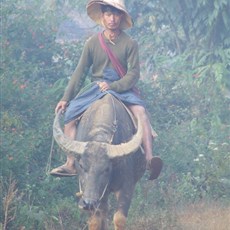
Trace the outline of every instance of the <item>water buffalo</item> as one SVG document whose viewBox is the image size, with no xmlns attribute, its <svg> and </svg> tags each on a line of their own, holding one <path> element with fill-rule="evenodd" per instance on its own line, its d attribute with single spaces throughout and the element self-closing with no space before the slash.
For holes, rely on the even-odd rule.
<svg viewBox="0 0 230 230">
<path fill-rule="evenodd" d="M 135 186 L 135 185 L 145 172 L 146 164 L 146 160 L 141 148 L 142 138 L 142 126 L 137 118 L 137 128 L 134 127 L 130 114 L 121 102 L 111 95 L 107 94 L 102 98 L 95 102 L 85 111 L 77 125 L 77 134 L 75 140 L 70 140 L 63 134 L 60 123 L 59 114 L 55 117 L 53 130 L 55 139 L 61 148 L 68 154 L 76 154 L 76 166 L 79 177 L 79 188 L 82 195 L 79 203 L 79 207 L 90 212 L 91 216 L 89 222 L 89 230 L 103 230 L 107 229 L 107 225 L 108 197 L 111 192 L 115 193 L 117 201 L 117 210 L 113 217 L 115 230 L 124 230 L 127 216 Z"/>
</svg>

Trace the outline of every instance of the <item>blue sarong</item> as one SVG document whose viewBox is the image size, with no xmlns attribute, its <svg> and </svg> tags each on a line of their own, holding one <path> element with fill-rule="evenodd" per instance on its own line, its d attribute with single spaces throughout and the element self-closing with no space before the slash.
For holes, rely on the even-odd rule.
<svg viewBox="0 0 230 230">
<path fill-rule="evenodd" d="M 92 87 L 85 91 L 81 93 L 81 92 L 72 100 L 70 102 L 66 110 L 64 120 L 65 124 L 75 119 L 89 107 L 92 103 L 101 98 L 108 93 L 112 94 L 113 95 L 120 100 L 125 104 L 130 105 L 140 105 L 144 107 L 145 107 L 144 101 L 139 98 L 132 90 L 127 91 L 122 93 L 118 93 L 111 90 L 108 90 L 102 93 L 96 81 L 92 86 Z M 120 78 L 116 71 L 112 69 L 105 69 L 103 73 L 103 79 L 100 81 L 105 81 L 109 83 L 119 80 Z"/>
</svg>

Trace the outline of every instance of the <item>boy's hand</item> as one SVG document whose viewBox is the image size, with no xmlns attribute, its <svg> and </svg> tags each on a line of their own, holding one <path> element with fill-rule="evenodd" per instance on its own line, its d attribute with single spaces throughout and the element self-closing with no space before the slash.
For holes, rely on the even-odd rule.
<svg viewBox="0 0 230 230">
<path fill-rule="evenodd" d="M 103 92 L 109 90 L 110 88 L 109 84 L 106 82 L 97 82 L 98 85 L 102 93 Z"/>
<path fill-rule="evenodd" d="M 55 109 L 55 113 L 58 113 L 59 110 L 65 111 L 68 103 L 66 102 L 68 101 L 59 101 Z"/>
</svg>

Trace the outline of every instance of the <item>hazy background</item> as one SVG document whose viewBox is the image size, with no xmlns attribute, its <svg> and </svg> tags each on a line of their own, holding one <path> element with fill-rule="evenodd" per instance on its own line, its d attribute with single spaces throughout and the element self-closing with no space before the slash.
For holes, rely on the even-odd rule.
<svg viewBox="0 0 230 230">
<path fill-rule="evenodd" d="M 146 100 L 152 124 L 159 135 L 154 144 L 154 153 L 161 156 L 164 162 L 163 172 L 157 181 L 148 182 L 145 177 L 138 183 L 129 216 L 127 229 L 138 230 L 164 230 L 179 229 L 226 230 L 230 225 L 230 126 L 230 111 L 229 107 L 230 93 L 230 22 L 229 17 L 230 3 L 226 0 L 188 0 L 160 1 L 154 0 L 146 1 L 128 0 L 126 6 L 134 20 L 134 27 L 126 32 L 139 42 L 141 69 L 141 80 L 138 85 L 142 92 L 142 97 Z M 49 176 L 48 171 L 65 161 L 65 156 L 52 140 L 52 126 L 55 105 L 61 97 L 68 80 L 78 61 L 85 39 L 101 29 L 92 22 L 85 14 L 86 1 L 78 0 L 73 1 L 61 0 L 11 0 L 1 2 L 1 60 L 0 73 L 1 89 L 0 112 L 1 192 L 0 229 L 36 229 L 59 230 L 86 229 L 86 215 L 78 210 L 75 194 L 78 190 L 78 183 L 75 178 L 60 179 Z M 110 218 L 116 206 L 112 196 L 110 202 L 111 209 Z"/>
</svg>

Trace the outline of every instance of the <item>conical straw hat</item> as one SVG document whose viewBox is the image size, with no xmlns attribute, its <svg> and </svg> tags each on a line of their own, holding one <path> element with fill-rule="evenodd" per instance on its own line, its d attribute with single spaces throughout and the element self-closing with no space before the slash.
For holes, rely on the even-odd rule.
<svg viewBox="0 0 230 230">
<path fill-rule="evenodd" d="M 102 22 L 101 21 L 101 5 L 109 5 L 114 7 L 123 12 L 125 17 L 123 19 L 121 22 L 120 29 L 127 29 L 131 27 L 132 27 L 133 24 L 132 19 L 128 12 L 127 11 L 123 0 L 90 0 L 86 7 L 88 16 L 94 21 L 98 24 L 103 26 Z"/>
</svg>

